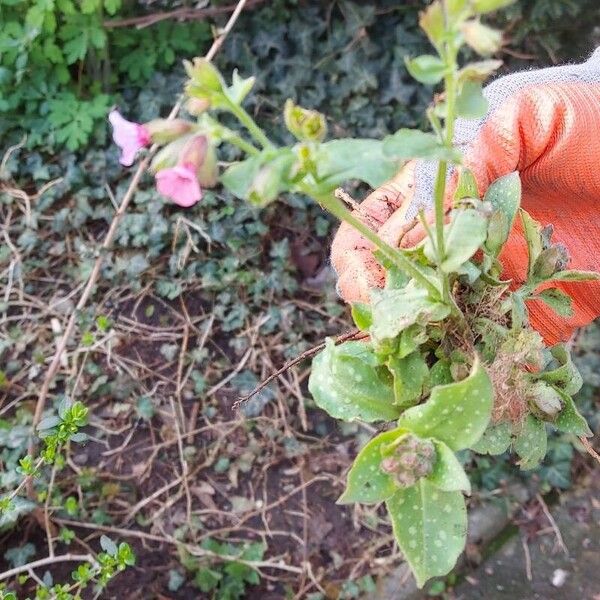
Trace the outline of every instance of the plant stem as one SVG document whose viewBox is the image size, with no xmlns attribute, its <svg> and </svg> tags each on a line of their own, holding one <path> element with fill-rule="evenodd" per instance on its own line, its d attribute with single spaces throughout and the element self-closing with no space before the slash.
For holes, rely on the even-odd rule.
<svg viewBox="0 0 600 600">
<path fill-rule="evenodd" d="M 226 127 L 222 127 L 222 139 L 236 146 L 245 152 L 250 155 L 257 155 L 261 152 L 257 148 L 236 133 L 232 130 Z"/>
<path fill-rule="evenodd" d="M 253 118 L 248 114 L 244 108 L 232 102 L 229 106 L 229 110 L 233 113 L 258 143 L 265 149 L 273 149 L 274 146 L 255 122 Z"/>
<path fill-rule="evenodd" d="M 439 161 L 435 184 L 434 195 L 436 242 L 436 249 L 443 300 L 450 302 L 449 280 L 447 275 L 442 271 L 441 266 L 445 258 L 444 231 L 444 201 L 446 190 L 446 180 L 448 169 L 447 161 Z M 446 64 L 447 72 L 444 78 L 446 102 L 446 115 L 444 121 L 444 143 L 448 148 L 452 147 L 456 114 L 456 97 L 457 93 L 456 68 L 456 51 L 451 42 L 447 41 L 444 45 L 441 57 Z M 448 21 L 445 2 L 441 2 L 444 16 L 445 27 L 448 28 Z"/>
<path fill-rule="evenodd" d="M 356 229 L 360 234 L 375 245 L 387 259 L 426 288 L 435 299 L 440 297 L 439 291 L 435 285 L 424 275 L 419 270 L 402 252 L 385 243 L 377 234 L 364 223 L 353 215 L 344 205 L 341 201 L 332 194 L 324 196 L 320 196 L 312 191 L 309 186 L 302 186 L 302 191 L 312 197 L 317 199 L 320 204 L 333 215 L 342 221 L 346 222 Z"/>
</svg>

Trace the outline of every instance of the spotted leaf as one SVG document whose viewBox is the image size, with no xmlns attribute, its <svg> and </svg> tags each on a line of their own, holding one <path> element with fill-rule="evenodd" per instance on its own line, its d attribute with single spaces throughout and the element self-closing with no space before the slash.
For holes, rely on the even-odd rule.
<svg viewBox="0 0 600 600">
<path fill-rule="evenodd" d="M 309 384 L 309 390 L 318 406 L 327 412 L 333 417 L 348 421 L 359 420 L 371 422 L 381 420 L 390 421 L 398 417 L 401 409 L 393 404 L 395 400 L 391 374 L 385 366 L 379 366 L 371 347 L 366 342 L 349 342 L 336 346 L 333 340 L 328 339 L 325 348 L 313 361 Z"/>
<path fill-rule="evenodd" d="M 346 489 L 342 496 L 338 499 L 338 503 L 343 504 L 356 502 L 371 503 L 381 502 L 392 496 L 397 491 L 398 486 L 393 480 L 391 476 L 380 469 L 380 465 L 383 459 L 382 450 L 406 431 L 402 429 L 395 429 L 380 434 L 367 443 L 357 456 L 348 474 Z"/>
<path fill-rule="evenodd" d="M 465 545 L 467 525 L 466 507 L 463 496 L 460 491 L 442 491 L 426 479 L 421 479 L 416 485 L 400 490 L 385 502 L 392 521 L 394 535 L 403 554 L 410 566 L 420 588 L 429 578 L 447 574 L 454 566 Z"/>
<path fill-rule="evenodd" d="M 489 423 L 492 408 L 493 392 L 490 378 L 477 358 L 469 376 L 462 381 L 434 387 L 429 398 L 424 404 L 407 409 L 399 419 L 398 426 L 403 427 L 423 438 L 433 438 L 445 443 L 454 451 L 470 447 L 478 441 Z"/>
</svg>

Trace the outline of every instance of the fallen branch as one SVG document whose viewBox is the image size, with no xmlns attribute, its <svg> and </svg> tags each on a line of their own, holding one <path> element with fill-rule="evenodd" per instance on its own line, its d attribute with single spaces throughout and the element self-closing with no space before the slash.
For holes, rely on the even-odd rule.
<svg viewBox="0 0 600 600">
<path fill-rule="evenodd" d="M 276 371 L 264 380 L 248 394 L 239 398 L 233 405 L 233 409 L 238 409 L 240 405 L 247 401 L 262 390 L 272 381 L 292 367 L 322 350 L 325 346 L 325 342 L 323 342 L 305 351 L 298 356 L 284 364 L 281 368 Z M 335 340 L 336 345 L 349 340 L 362 339 L 368 335 L 368 334 L 355 330 L 338 336 Z"/>
<path fill-rule="evenodd" d="M 103 24 L 105 28 L 109 29 L 134 26 L 138 28 L 142 28 L 150 26 L 162 21 L 173 19 L 182 20 L 203 20 L 207 18 L 233 12 L 237 6 L 235 3 L 230 5 L 196 9 L 192 8 L 183 8 L 136 17 L 132 17 L 123 19 L 117 19 L 105 20 Z M 256 6 L 265 2 L 265 0 L 249 0 L 246 5 L 246 8 L 251 8 Z"/>
<path fill-rule="evenodd" d="M 93 556 L 89 554 L 84 555 L 70 554 L 64 554 L 66 555 L 51 556 L 16 567 L 0 573 L 0 581 L 8 579 L 27 571 L 52 564 L 63 562 L 87 562 L 93 565 L 97 565 L 97 562 Z"/>
</svg>

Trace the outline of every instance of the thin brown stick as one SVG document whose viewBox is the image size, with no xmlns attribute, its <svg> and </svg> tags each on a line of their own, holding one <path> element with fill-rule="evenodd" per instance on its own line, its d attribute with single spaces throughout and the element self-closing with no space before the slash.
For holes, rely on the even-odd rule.
<svg viewBox="0 0 600 600">
<path fill-rule="evenodd" d="M 8 579 L 27 571 L 52 564 L 63 562 L 87 562 L 96 565 L 96 561 L 92 555 L 64 554 L 66 555 L 59 555 L 51 556 L 16 567 L 0 573 L 0 581 Z"/>
<path fill-rule="evenodd" d="M 531 582 L 533 577 L 532 576 L 532 571 L 531 558 L 529 548 L 525 536 L 521 537 L 522 546 L 524 551 L 525 559 L 525 564 L 526 574 L 527 580 Z"/>
<path fill-rule="evenodd" d="M 600 456 L 593 447 L 587 438 L 580 436 L 579 439 L 588 453 L 589 454 L 600 464 Z"/>
<path fill-rule="evenodd" d="M 186 20 L 203 20 L 209 17 L 216 16 L 233 12 L 236 7 L 235 3 L 230 5 L 204 8 L 199 9 L 187 8 L 180 8 L 175 10 L 156 13 L 137 17 L 133 17 L 125 19 L 116 19 L 104 20 L 103 26 L 108 29 L 133 26 L 140 28 L 150 26 L 162 21 L 171 19 Z M 251 8 L 260 5 L 267 0 L 249 0 L 247 4 L 247 8 Z"/>
<path fill-rule="evenodd" d="M 323 342 L 305 351 L 298 356 L 284 364 L 281 368 L 276 371 L 264 380 L 248 394 L 239 398 L 233 405 L 233 409 L 238 409 L 240 405 L 246 402 L 263 389 L 272 381 L 297 364 L 314 355 L 324 348 L 326 343 Z M 335 340 L 336 345 L 349 340 L 362 339 L 369 334 L 355 330 L 338 336 Z"/>
<path fill-rule="evenodd" d="M 568 549 L 565 544 L 561 533 L 557 525 L 542 496 L 539 493 L 535 495 L 538 502 L 541 506 L 543 511 L 551 526 L 555 534 L 558 543 L 565 555 L 569 555 Z"/>
<path fill-rule="evenodd" d="M 72 312 L 45 377 L 37 401 L 32 426 L 34 432 L 41 419 L 45 406 L 50 386 L 59 367 L 62 356 L 75 327 L 77 317 L 85 306 L 92 295 L 101 271 L 105 256 L 111 246 L 121 222 L 136 192 L 141 178 L 158 146 L 154 144 L 151 148 L 146 158 L 141 161 L 133 176 L 129 186 L 117 211 L 114 216 L 90 275 L 74 311 Z M 248 0 L 239 0 L 234 11 L 222 32 L 214 41 L 211 47 L 205 56 L 206 60 L 211 61 L 221 46 L 237 20 Z M 173 119 L 178 114 L 183 102 L 183 98 L 179 98 L 167 119 Z M 34 448 L 33 435 L 29 447 L 29 454 L 33 456 Z M 30 484 L 29 494 L 33 496 L 33 490 Z"/>
</svg>

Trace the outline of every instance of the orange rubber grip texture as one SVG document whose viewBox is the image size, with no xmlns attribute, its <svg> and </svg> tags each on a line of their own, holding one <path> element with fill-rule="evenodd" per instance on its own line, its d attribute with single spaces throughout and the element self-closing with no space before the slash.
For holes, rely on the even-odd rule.
<svg viewBox="0 0 600 600">
<path fill-rule="evenodd" d="M 600 84 L 565 82 L 528 86 L 513 96 L 488 117 L 465 156 L 465 164 L 472 170 L 482 196 L 494 179 L 516 170 L 520 171 L 523 187 L 522 206 L 542 225 L 553 224 L 555 233 L 552 240 L 565 244 L 572 258 L 568 268 L 600 271 Z M 383 285 L 384 273 L 373 257 L 371 245 L 347 225 L 342 223 L 332 245 L 332 263 L 339 276 L 339 292 L 346 301 L 369 301 L 369 288 Z M 548 344 L 567 340 L 575 329 L 600 316 L 600 281 L 555 284 L 574 298 L 574 315 L 568 318 L 560 317 L 540 301 L 528 302 L 532 325 L 541 333 Z M 414 193 L 414 164 L 408 163 L 395 178 L 371 194 L 361 205 L 359 215 L 390 243 L 397 244 L 405 213 Z M 505 270 L 504 277 L 519 283 L 525 279 L 527 268 L 527 249 L 518 220 L 500 257 Z M 404 238 L 402 245 L 414 244 L 424 233 L 417 230 Z"/>
</svg>

